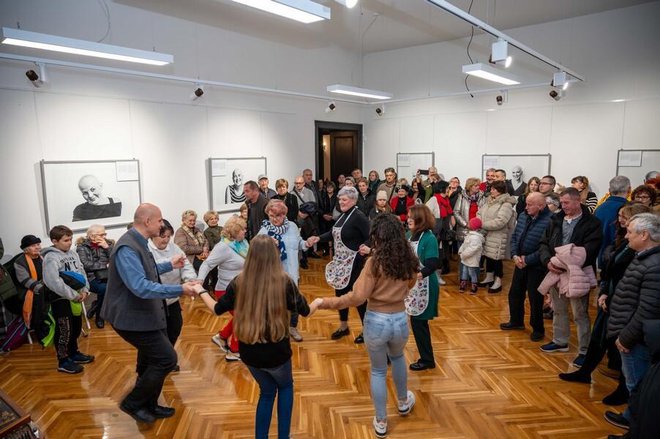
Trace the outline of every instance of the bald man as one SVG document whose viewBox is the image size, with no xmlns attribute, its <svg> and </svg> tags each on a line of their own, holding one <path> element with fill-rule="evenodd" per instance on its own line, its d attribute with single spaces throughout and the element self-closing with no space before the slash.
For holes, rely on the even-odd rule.
<svg viewBox="0 0 660 439">
<path fill-rule="evenodd" d="M 137 349 L 137 372 L 138 376 L 135 386 L 120 404 L 120 409 L 139 422 L 152 423 L 157 419 L 174 416 L 175 409 L 168 407 L 159 406 L 157 402 L 166 376 L 174 369 L 177 363 L 177 355 L 167 336 L 165 303 L 165 299 L 178 297 L 183 294 L 193 296 L 197 288 L 198 282 L 187 282 L 181 285 L 165 285 L 160 283 L 159 274 L 165 273 L 175 268 L 182 268 L 184 264 L 184 255 L 174 256 L 170 261 L 157 264 L 147 246 L 149 239 L 160 235 L 163 224 L 161 211 L 157 206 L 146 203 L 140 205 L 135 212 L 133 226 L 117 241 L 110 257 L 106 295 L 101 311 L 101 317 L 112 325 L 115 331 L 126 341 Z"/>
<path fill-rule="evenodd" d="M 111 217 L 121 216 L 122 204 L 119 199 L 107 197 L 103 194 L 103 183 L 99 181 L 97 177 L 93 175 L 85 175 L 78 181 L 78 187 L 82 195 L 86 202 L 79 205 L 74 208 L 72 221 L 79 221 Z"/>
<path fill-rule="evenodd" d="M 550 222 L 552 215 L 546 204 L 545 196 L 538 192 L 534 192 L 527 195 L 525 212 L 520 215 L 511 239 L 511 247 L 512 257 L 515 267 L 508 297 L 509 301 L 510 317 L 508 322 L 499 325 L 502 330 L 524 330 L 524 310 L 525 294 L 526 292 L 530 303 L 530 324 L 532 328 L 531 340 L 537 342 L 543 340 L 545 334 L 543 319 L 543 296 L 538 292 L 538 288 L 547 271 L 545 266 L 541 264 L 539 256 L 540 242 Z"/>
</svg>

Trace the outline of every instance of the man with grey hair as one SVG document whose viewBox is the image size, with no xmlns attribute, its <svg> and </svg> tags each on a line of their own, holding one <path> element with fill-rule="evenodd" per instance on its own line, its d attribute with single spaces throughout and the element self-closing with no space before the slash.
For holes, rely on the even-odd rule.
<svg viewBox="0 0 660 439">
<path fill-rule="evenodd" d="M 621 354 L 623 372 L 626 379 L 626 385 L 631 394 L 631 405 L 637 396 L 635 392 L 651 364 L 651 356 L 648 346 L 648 337 L 646 325 L 651 321 L 660 319 L 660 216 L 652 213 L 642 213 L 632 217 L 628 224 L 626 237 L 629 247 L 637 252 L 635 258 L 627 268 L 623 277 L 618 283 L 611 303 L 606 337 L 616 338 L 616 345 Z M 635 413 L 630 410 L 634 406 L 630 405 L 622 415 L 611 411 L 605 412 L 605 419 L 614 425 L 628 429 L 635 420 Z"/>
<path fill-rule="evenodd" d="M 616 235 L 618 211 L 621 207 L 627 203 L 627 198 L 631 191 L 631 184 L 629 178 L 624 176 L 616 176 L 609 181 L 609 192 L 610 196 L 595 210 L 594 215 L 600 220 L 603 230 L 603 238 L 601 247 L 598 256 L 598 266 L 603 268 L 603 253 L 606 248 L 614 243 Z"/>
</svg>

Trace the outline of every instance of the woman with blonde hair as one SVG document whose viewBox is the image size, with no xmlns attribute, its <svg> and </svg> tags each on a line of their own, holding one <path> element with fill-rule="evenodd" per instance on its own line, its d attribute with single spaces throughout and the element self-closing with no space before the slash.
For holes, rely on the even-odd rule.
<svg viewBox="0 0 660 439">
<path fill-rule="evenodd" d="M 260 387 L 260 394 L 256 412 L 255 429 L 255 438 L 260 439 L 267 438 L 271 421 L 274 401 L 277 395 L 278 439 L 289 438 L 293 400 L 293 383 L 291 359 L 292 353 L 289 337 L 289 312 L 295 312 L 308 317 L 312 312 L 306 301 L 291 278 L 283 270 L 279 253 L 271 238 L 266 235 L 258 235 L 253 239 L 245 262 L 244 271 L 231 281 L 227 288 L 227 293 L 216 302 L 205 291 L 199 295 L 207 306 L 218 315 L 231 310 L 236 311 L 234 327 L 242 359 Z"/>
<path fill-rule="evenodd" d="M 209 251 L 209 247 L 208 242 L 202 231 L 196 227 L 197 213 L 193 210 L 187 210 L 182 213 L 182 225 L 176 232 L 174 236 L 174 243 L 183 250 L 186 256 L 197 272 L 203 261 L 208 257 Z"/>
<path fill-rule="evenodd" d="M 216 244 L 211 252 L 199 269 L 198 280 L 203 281 L 211 270 L 218 267 L 218 277 L 215 287 L 215 297 L 219 299 L 226 294 L 227 287 L 231 280 L 242 271 L 248 251 L 248 243 L 245 239 L 247 224 L 243 219 L 236 215 L 227 219 L 222 232 L 222 240 Z M 238 342 L 233 332 L 233 318 L 217 334 L 212 337 L 212 341 L 226 354 L 225 361 L 236 361 L 240 359 Z"/>
</svg>

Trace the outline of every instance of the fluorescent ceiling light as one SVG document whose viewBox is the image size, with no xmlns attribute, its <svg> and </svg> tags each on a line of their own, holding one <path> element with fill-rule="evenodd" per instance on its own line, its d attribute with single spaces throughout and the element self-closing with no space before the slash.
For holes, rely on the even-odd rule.
<svg viewBox="0 0 660 439">
<path fill-rule="evenodd" d="M 334 0 L 338 3 L 350 9 L 356 6 L 358 2 L 358 0 Z"/>
<path fill-rule="evenodd" d="M 326 87 L 328 92 L 348 95 L 383 100 L 391 99 L 394 96 L 390 93 L 381 91 L 362 88 L 339 84 L 331 85 Z"/>
<path fill-rule="evenodd" d="M 307 24 L 324 20 L 331 18 L 331 12 L 329 8 L 308 0 L 232 0 L 235 2 L 278 15 L 300 22 Z"/>
<path fill-rule="evenodd" d="M 477 64 L 465 65 L 462 68 L 463 73 L 507 85 L 516 85 L 521 83 L 518 80 L 513 78 L 508 72 L 505 72 L 482 63 L 475 63 Z"/>
<path fill-rule="evenodd" d="M 87 56 L 160 66 L 173 63 L 173 56 L 168 54 L 147 51 L 63 37 L 3 27 L 0 37 L 0 42 L 4 44 Z"/>
</svg>

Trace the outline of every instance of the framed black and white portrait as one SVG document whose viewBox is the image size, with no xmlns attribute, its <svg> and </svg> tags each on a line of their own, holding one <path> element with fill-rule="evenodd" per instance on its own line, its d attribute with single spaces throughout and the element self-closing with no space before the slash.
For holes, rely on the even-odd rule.
<svg viewBox="0 0 660 439">
<path fill-rule="evenodd" d="M 522 195 L 525 191 L 527 183 L 531 177 L 535 176 L 539 178 L 550 174 L 551 164 L 551 154 L 534 154 L 530 155 L 518 154 L 507 154 L 503 155 L 485 154 L 482 157 L 482 178 L 485 176 L 486 170 L 491 168 L 500 169 L 506 171 L 507 184 L 510 184 L 513 189 L 513 194 L 516 196 Z"/>
<path fill-rule="evenodd" d="M 210 205 L 210 209 L 221 212 L 238 211 L 241 205 L 246 201 L 243 192 L 243 186 L 246 182 L 251 180 L 257 182 L 260 175 L 267 175 L 267 161 L 265 157 L 259 157 L 255 158 L 212 158 L 208 159 Z"/>
<path fill-rule="evenodd" d="M 41 161 L 41 172 L 46 224 L 49 230 L 56 225 L 66 225 L 74 231 L 83 231 L 93 224 L 101 224 L 107 227 L 124 226 L 132 221 L 134 213 L 141 201 L 139 160 L 108 160 L 106 161 Z"/>
</svg>

